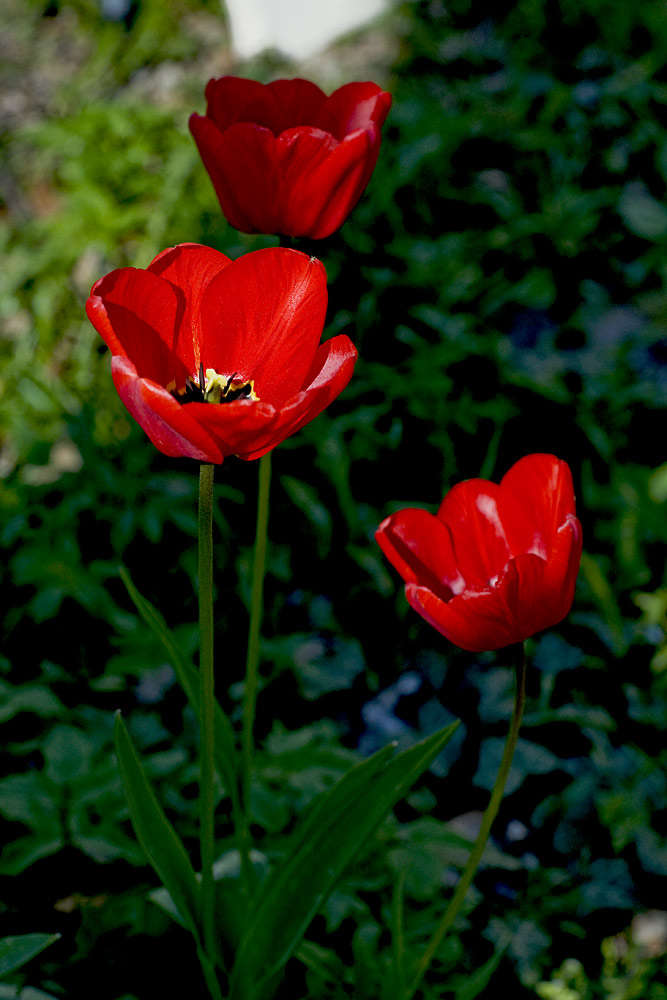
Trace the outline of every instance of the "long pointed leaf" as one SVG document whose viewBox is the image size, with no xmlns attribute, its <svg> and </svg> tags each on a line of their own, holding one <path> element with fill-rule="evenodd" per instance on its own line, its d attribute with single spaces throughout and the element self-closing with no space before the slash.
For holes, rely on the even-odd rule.
<svg viewBox="0 0 667 1000">
<path fill-rule="evenodd" d="M 29 933 L 17 936 L 7 937 L 0 940 L 0 978 L 5 976 L 21 967 L 47 947 L 59 939 L 61 934 Z"/>
<path fill-rule="evenodd" d="M 364 846 L 393 805 L 403 797 L 419 776 L 437 756 L 454 733 L 459 723 L 455 723 L 390 759 L 393 748 L 388 747 L 355 766 L 320 798 L 295 833 L 288 853 L 264 885 L 239 948 L 232 973 L 230 1000 L 259 1000 L 266 988 L 297 948 L 308 926 L 343 871 Z"/>
<path fill-rule="evenodd" d="M 119 711 L 115 719 L 114 738 L 124 791 L 134 829 L 140 844 L 153 868 L 164 885 L 169 891 L 186 925 L 199 943 L 198 928 L 200 909 L 200 888 L 189 858 L 181 841 L 158 801 L 133 745 Z"/>
<path fill-rule="evenodd" d="M 141 617 L 163 645 L 180 684 L 195 714 L 199 718 L 200 693 L 198 672 L 182 651 L 159 611 L 138 591 L 126 569 L 120 566 L 119 572 L 127 591 Z M 235 815 L 240 815 L 237 775 L 234 762 L 236 750 L 234 731 L 228 718 L 216 701 L 215 708 L 215 760 L 219 775 L 232 801 L 232 807 Z"/>
</svg>

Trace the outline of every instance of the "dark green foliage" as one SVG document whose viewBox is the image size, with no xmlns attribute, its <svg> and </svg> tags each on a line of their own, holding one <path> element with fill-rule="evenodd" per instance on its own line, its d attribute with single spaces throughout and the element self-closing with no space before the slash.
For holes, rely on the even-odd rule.
<svg viewBox="0 0 667 1000">
<path fill-rule="evenodd" d="M 665 909 L 667 668 L 666 465 L 667 175 L 667 24 L 662 3 L 526 0 L 495 5 L 457 0 L 401 4 L 376 31 L 401 39 L 399 57 L 385 82 L 394 95 L 377 170 L 358 208 L 337 236 L 308 250 L 322 256 L 331 281 L 327 334 L 347 332 L 359 347 L 360 363 L 344 396 L 275 453 L 253 814 L 257 877 L 266 877 L 304 811 L 357 760 L 397 739 L 406 748 L 459 716 L 464 724 L 427 776 L 338 883 L 286 970 L 281 998 L 395 1000 L 397 985 L 436 926 L 487 798 L 511 710 L 511 675 L 502 653 L 473 656 L 451 647 L 408 608 L 400 585 L 372 539 L 381 518 L 407 504 L 435 509 L 449 485 L 473 475 L 498 478 L 524 453 L 551 451 L 572 465 L 586 547 L 574 606 L 563 625 L 529 642 L 528 706 L 509 789 L 475 887 L 424 985 L 424 1000 L 541 996 L 548 1000 L 665 1000 L 664 953 L 649 954 L 634 939 L 634 914 Z M 14 12 L 0 90 L 13 94 L 1 140 L 0 309 L 0 520 L 3 653 L 0 695 L 3 937 L 61 931 L 62 939 L 13 976 L 59 998 L 96 995 L 102 1000 L 150 1000 L 158 994 L 202 996 L 193 948 L 181 928 L 146 895 L 157 883 L 131 833 L 112 750 L 113 712 L 120 707 L 168 818 L 196 858 L 196 728 L 162 646 L 139 616 L 117 574 L 120 563 L 168 623 L 186 657 L 196 657 L 196 466 L 159 455 L 127 415 L 112 386 L 105 349 L 83 315 L 91 283 L 115 266 L 144 265 L 167 245 L 193 240 L 233 256 L 274 242 L 227 228 L 187 130 L 187 115 L 204 107 L 202 65 L 226 44 L 218 3 L 142 1 L 124 23 L 105 22 L 94 2 L 17 3 Z M 256 464 L 230 459 L 216 473 L 215 550 L 217 694 L 235 725 L 239 722 L 256 493 Z M 238 898 L 238 861 L 222 788 L 217 829 L 221 901 Z M 258 73 L 296 75 L 270 58 Z"/>
</svg>

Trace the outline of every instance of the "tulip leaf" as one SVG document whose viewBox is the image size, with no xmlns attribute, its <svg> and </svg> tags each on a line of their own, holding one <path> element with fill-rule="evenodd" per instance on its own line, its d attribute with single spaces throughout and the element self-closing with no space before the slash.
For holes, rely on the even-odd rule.
<svg viewBox="0 0 667 1000">
<path fill-rule="evenodd" d="M 0 940 L 0 978 L 5 976 L 20 968 L 47 947 L 59 939 L 61 934 L 29 933 L 17 936 L 7 937 Z"/>
<path fill-rule="evenodd" d="M 140 594 L 124 566 L 119 571 L 128 593 L 141 617 L 161 642 L 173 667 L 179 682 L 197 718 L 199 718 L 200 692 L 198 672 L 182 651 L 160 613 L 149 601 Z M 234 814 L 239 816 L 240 810 L 237 776 L 234 764 L 236 749 L 234 732 L 230 722 L 216 700 L 214 711 L 215 738 L 215 762 L 221 779 L 232 800 Z"/>
<path fill-rule="evenodd" d="M 134 747 L 124 722 L 118 712 L 115 719 L 114 738 L 124 791 L 135 833 L 149 862 L 171 895 L 184 923 L 198 941 L 198 924 L 200 909 L 200 887 L 184 846 L 159 803 Z"/>
<path fill-rule="evenodd" d="M 367 844 L 369 838 L 395 803 L 401 799 L 449 741 L 457 726 L 455 722 L 412 747 L 392 757 L 394 746 L 387 747 L 352 768 L 329 790 L 318 798 L 310 812 L 296 830 L 287 854 L 263 885 L 237 953 L 230 986 L 230 1000 L 259 1000 L 269 995 L 274 978 L 297 949 L 311 921 L 331 891 L 342 872 Z"/>
</svg>

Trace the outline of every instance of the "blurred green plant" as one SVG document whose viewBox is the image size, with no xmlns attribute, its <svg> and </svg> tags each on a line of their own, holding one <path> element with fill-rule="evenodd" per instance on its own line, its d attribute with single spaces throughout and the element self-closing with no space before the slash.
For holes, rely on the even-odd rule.
<svg viewBox="0 0 667 1000">
<path fill-rule="evenodd" d="M 662 4 L 524 0 L 489 13 L 481 0 L 401 4 L 379 30 L 401 40 L 390 86 L 395 99 L 373 183 L 343 231 L 322 253 L 330 276 L 329 333 L 348 332 L 360 348 L 360 362 L 343 399 L 283 446 L 276 460 L 258 727 L 262 741 L 252 799 L 260 865 L 268 872 L 309 804 L 359 758 L 396 737 L 407 747 L 460 714 L 465 724 L 442 756 L 459 793 L 443 802 L 436 767 L 334 889 L 285 974 L 292 997 L 395 997 L 396 969 L 424 947 L 459 871 L 511 694 L 508 672 L 445 647 L 415 618 L 371 538 L 380 519 L 407 502 L 433 510 L 449 485 L 467 476 L 493 477 L 527 451 L 552 450 L 574 467 L 587 554 L 574 613 L 559 633 L 533 642 L 530 701 L 506 807 L 477 885 L 423 990 L 425 1000 L 497 995 L 594 997 L 663 998 L 664 958 L 609 946 L 635 913 L 656 905 L 655 888 L 665 868 L 664 739 L 667 715 L 666 644 L 665 469 L 660 436 L 667 388 L 665 227 L 667 25 Z M 3 920 L 7 935 L 38 927 L 62 932 L 66 959 L 39 956 L 43 989 L 55 996 L 86 995 L 94 978 L 102 1000 L 121 1000 L 131 967 L 160 969 L 165 948 L 178 947 L 191 982 L 194 958 L 182 951 L 183 933 L 147 896 L 155 882 L 132 843 L 111 758 L 112 712 L 121 706 L 169 817 L 188 844 L 195 836 L 192 758 L 196 730 L 162 649 L 134 611 L 116 574 L 120 561 L 169 621 L 188 656 L 195 650 L 193 579 L 196 480 L 192 469 L 157 457 L 127 416 L 109 379 L 107 358 L 81 311 L 91 283 L 112 267 L 146 263 L 166 245 L 193 239 L 235 256 L 263 242 L 227 229 L 185 127 L 189 111 L 202 109 L 206 67 L 228 71 L 218 2 L 142 0 L 125 22 L 107 23 L 93 0 L 13 3 L 0 79 L 3 100 L 0 309 L 0 577 L 4 614 L 2 697 Z M 218 632 L 229 664 L 240 660 L 226 625 L 247 613 L 251 562 L 253 469 L 229 459 L 217 483 Z M 222 808 L 219 830 L 223 895 L 234 896 L 235 871 Z M 240 671 L 218 678 L 218 695 L 238 723 Z M 275 54 L 240 72 L 295 75 Z M 138 1000 L 154 996 L 155 984 L 136 979 Z"/>
<path fill-rule="evenodd" d="M 536 994 L 543 1000 L 633 1000 L 663 1000 L 667 995 L 667 973 L 665 962 L 667 915 L 662 911 L 637 915 L 627 932 L 604 939 L 602 943 L 603 967 L 599 980 L 593 981 L 587 974 L 581 962 L 576 959 L 567 959 L 549 981 L 540 982 L 536 987 Z"/>
</svg>

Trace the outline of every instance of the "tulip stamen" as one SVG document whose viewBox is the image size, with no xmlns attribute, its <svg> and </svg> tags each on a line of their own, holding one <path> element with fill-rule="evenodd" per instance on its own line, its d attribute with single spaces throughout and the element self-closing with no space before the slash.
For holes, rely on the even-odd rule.
<svg viewBox="0 0 667 1000">
<path fill-rule="evenodd" d="M 227 403 L 242 399 L 258 400 L 259 398 L 254 391 L 254 380 L 239 379 L 236 371 L 231 376 L 219 375 L 214 369 L 208 368 L 206 374 L 203 391 L 204 401 L 212 403 Z"/>
<path fill-rule="evenodd" d="M 241 399 L 259 401 L 258 397 L 254 390 L 254 379 L 244 380 L 237 378 L 237 371 L 230 376 L 220 375 L 214 369 L 209 368 L 204 371 L 203 363 L 200 363 L 198 377 L 188 377 L 183 388 L 171 392 L 180 403 L 203 402 L 218 404 L 231 402 Z"/>
<path fill-rule="evenodd" d="M 183 388 L 172 391 L 172 395 L 174 395 L 178 402 L 183 404 L 193 402 L 204 402 L 204 396 L 199 383 L 195 379 L 188 377 Z"/>
</svg>

